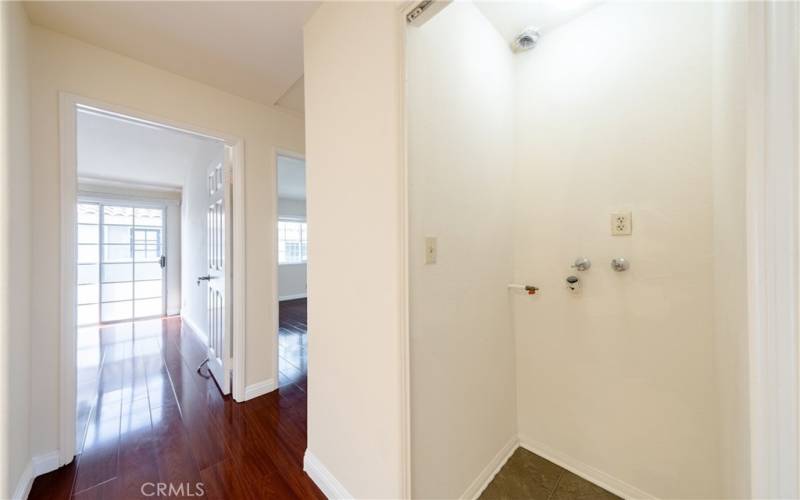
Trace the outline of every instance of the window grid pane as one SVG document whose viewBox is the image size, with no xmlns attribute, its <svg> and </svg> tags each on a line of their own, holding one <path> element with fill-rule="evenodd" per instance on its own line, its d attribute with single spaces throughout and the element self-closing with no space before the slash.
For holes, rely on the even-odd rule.
<svg viewBox="0 0 800 500">
<path fill-rule="evenodd" d="M 78 216 L 77 219 L 78 223 L 85 224 L 98 224 L 99 220 L 99 205 L 90 203 L 79 203 L 77 211 Z"/>
<path fill-rule="evenodd" d="M 280 264 L 303 263 L 307 261 L 307 226 L 306 222 L 296 221 L 278 220 L 278 259 Z"/>
<path fill-rule="evenodd" d="M 139 208 L 122 205 L 105 205 L 101 203 L 77 203 L 77 232 L 78 324 L 85 325 L 159 315 L 163 312 L 162 289 L 162 271 L 159 262 L 163 252 L 163 235 L 164 211 L 160 208 Z"/>
</svg>

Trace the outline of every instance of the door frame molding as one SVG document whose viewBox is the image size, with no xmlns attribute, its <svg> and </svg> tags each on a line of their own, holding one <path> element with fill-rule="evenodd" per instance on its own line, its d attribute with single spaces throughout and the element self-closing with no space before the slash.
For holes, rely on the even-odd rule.
<svg viewBox="0 0 800 500">
<path fill-rule="evenodd" d="M 798 209 L 798 156 L 800 92 L 798 78 L 800 8 L 793 2 L 768 1 L 748 4 L 748 50 L 746 166 L 747 260 L 750 414 L 750 490 L 753 498 L 794 498 L 800 494 L 798 467 L 800 463 L 800 362 L 798 326 L 798 236 L 800 225 Z"/>
<path fill-rule="evenodd" d="M 273 205 L 273 216 L 271 222 L 271 226 L 275 240 L 271 252 L 271 260 L 273 267 L 271 289 L 274 302 L 272 306 L 273 312 L 272 344 L 273 352 L 273 362 L 272 379 L 274 383 L 273 388 L 279 388 L 280 382 L 279 365 L 280 361 L 279 348 L 279 324 L 280 304 L 278 275 L 279 271 L 277 227 L 280 218 L 278 188 L 279 190 L 278 157 L 282 156 L 304 161 L 307 181 L 308 171 L 305 155 L 301 153 L 277 147 L 272 148 L 274 196 Z M 308 189 L 306 189 L 306 207 L 308 207 Z M 306 286 L 306 299 L 309 299 L 309 290 Z M 306 272 L 308 277 L 309 265 L 306 261 Z M 305 221 L 308 222 L 308 214 L 306 213 Z"/>
<path fill-rule="evenodd" d="M 233 148 L 233 166 L 231 178 L 233 196 L 232 233 L 230 237 L 233 245 L 232 296 L 243 298 L 234 300 L 232 306 L 232 393 L 235 401 L 245 400 L 246 281 L 245 168 L 245 152 L 243 139 L 233 135 L 184 123 L 121 106 L 60 91 L 59 97 L 60 225 L 60 328 L 59 465 L 69 464 L 75 456 L 76 388 L 77 353 L 76 348 L 76 306 L 77 302 L 75 261 L 77 236 L 75 231 L 76 217 L 75 208 L 78 198 L 77 153 L 77 108 L 83 107 L 149 124 L 219 140 Z"/>
</svg>

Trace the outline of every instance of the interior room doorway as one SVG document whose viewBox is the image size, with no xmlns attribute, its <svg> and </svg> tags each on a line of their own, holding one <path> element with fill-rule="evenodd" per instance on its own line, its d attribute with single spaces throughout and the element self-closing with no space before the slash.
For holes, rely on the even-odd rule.
<svg viewBox="0 0 800 500">
<path fill-rule="evenodd" d="M 208 359 L 209 382 L 224 395 L 233 392 L 236 400 L 243 398 L 243 355 L 243 329 L 244 300 L 234 303 L 232 297 L 240 284 L 236 278 L 244 275 L 244 258 L 233 259 L 233 253 L 243 252 L 244 211 L 241 206 L 243 187 L 242 141 L 143 116 L 113 106 L 62 94 L 62 213 L 62 256 L 74 266 L 65 266 L 62 277 L 63 322 L 61 443 L 60 463 L 68 464 L 77 453 L 89 460 L 105 460 L 103 453 L 121 453 L 126 444 L 124 420 L 134 408 L 150 413 L 165 404 L 182 404 L 173 383 L 181 374 L 173 370 Z M 110 442 L 107 430 L 117 429 Z M 169 364 L 170 356 L 183 362 Z M 191 370 L 201 384 L 201 374 Z"/>
<path fill-rule="evenodd" d="M 277 336 L 278 350 L 278 386 L 295 384 L 303 390 L 306 390 L 307 358 L 307 265 L 308 231 L 306 219 L 306 172 L 304 159 L 299 155 L 279 153 L 276 158 L 277 170 L 277 252 L 278 332 Z"/>
</svg>

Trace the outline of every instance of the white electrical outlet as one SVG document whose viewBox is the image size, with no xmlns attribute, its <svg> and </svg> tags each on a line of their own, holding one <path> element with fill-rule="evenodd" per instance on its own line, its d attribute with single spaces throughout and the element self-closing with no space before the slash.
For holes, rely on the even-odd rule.
<svg viewBox="0 0 800 500">
<path fill-rule="evenodd" d="M 615 213 L 612 213 L 610 218 L 611 228 L 611 236 L 632 235 L 632 219 L 631 212 L 619 212 Z"/>
<path fill-rule="evenodd" d="M 435 264 L 437 259 L 437 237 L 425 237 L 425 264 Z"/>
</svg>

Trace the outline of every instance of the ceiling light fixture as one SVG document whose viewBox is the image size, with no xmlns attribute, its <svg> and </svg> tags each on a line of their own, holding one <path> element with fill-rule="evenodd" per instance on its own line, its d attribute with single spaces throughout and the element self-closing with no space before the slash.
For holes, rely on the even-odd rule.
<svg viewBox="0 0 800 500">
<path fill-rule="evenodd" d="M 520 34 L 516 36 L 512 43 L 512 49 L 516 52 L 526 51 L 534 48 L 538 42 L 541 35 L 538 29 L 533 27 L 526 27 Z"/>
</svg>

